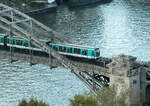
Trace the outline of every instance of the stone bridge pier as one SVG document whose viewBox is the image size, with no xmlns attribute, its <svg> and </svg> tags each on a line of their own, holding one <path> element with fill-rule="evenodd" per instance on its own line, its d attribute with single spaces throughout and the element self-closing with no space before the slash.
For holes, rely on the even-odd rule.
<svg viewBox="0 0 150 106">
<path fill-rule="evenodd" d="M 118 92 L 119 94 L 119 91 L 123 91 L 120 89 L 130 89 L 128 90 L 132 93 L 130 94 L 128 102 L 129 106 L 150 106 L 150 67 L 146 67 L 146 66 L 140 64 L 140 62 L 136 61 L 136 57 L 124 55 L 119 55 L 119 56 L 112 58 L 112 62 L 109 64 L 108 64 L 110 76 L 110 85 L 117 84 L 118 90 L 119 88 Z"/>
</svg>

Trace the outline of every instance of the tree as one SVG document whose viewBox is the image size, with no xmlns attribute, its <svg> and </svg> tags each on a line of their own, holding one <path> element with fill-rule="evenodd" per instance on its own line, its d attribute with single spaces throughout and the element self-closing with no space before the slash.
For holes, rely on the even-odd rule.
<svg viewBox="0 0 150 106">
<path fill-rule="evenodd" d="M 91 96 L 77 95 L 75 95 L 73 99 L 70 99 L 70 106 L 98 106 L 97 100 Z"/>
<path fill-rule="evenodd" d="M 70 106 L 128 106 L 128 103 L 127 102 L 130 92 L 128 89 L 124 90 L 123 90 L 119 93 L 118 94 L 118 90 L 117 86 L 113 85 L 114 86 L 106 87 L 105 87 L 97 93 L 97 96 L 95 96 L 91 93 L 93 92 L 91 92 L 87 94 L 80 95 L 79 93 L 79 95 L 75 95 L 74 98 L 75 99 L 70 99 Z"/>
<path fill-rule="evenodd" d="M 121 90 L 120 94 L 119 92 L 118 94 L 118 90 L 117 86 L 113 85 L 112 86 L 103 88 L 100 92 L 99 90 L 97 97 L 96 97 L 98 102 L 102 105 L 100 106 L 128 106 L 127 99 L 128 99 L 130 95 L 130 91 L 127 89 L 125 90 Z"/>
<path fill-rule="evenodd" d="M 33 97 L 31 98 L 30 99 L 28 103 L 24 98 L 23 100 L 19 102 L 18 106 L 50 106 L 42 101 L 38 101 L 34 98 Z"/>
<path fill-rule="evenodd" d="M 19 104 L 18 106 L 27 106 L 27 102 L 24 98 Z"/>
</svg>

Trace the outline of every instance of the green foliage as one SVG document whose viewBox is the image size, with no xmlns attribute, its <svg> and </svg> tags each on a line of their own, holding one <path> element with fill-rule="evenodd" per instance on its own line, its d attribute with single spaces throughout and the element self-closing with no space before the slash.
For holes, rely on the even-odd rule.
<svg viewBox="0 0 150 106">
<path fill-rule="evenodd" d="M 27 106 L 27 102 L 24 98 L 19 104 L 18 106 Z"/>
<path fill-rule="evenodd" d="M 50 106 L 42 101 L 40 101 L 38 105 L 39 106 Z"/>
<path fill-rule="evenodd" d="M 115 86 L 111 87 L 108 87 L 103 89 L 99 92 L 97 96 L 97 100 L 100 101 L 101 105 L 102 106 L 109 106 L 111 103 L 111 106 L 116 106 L 116 98 L 117 100 L 116 95 L 117 95 L 116 88 Z"/>
<path fill-rule="evenodd" d="M 113 86 L 115 85 L 108 87 L 107 87 L 101 90 L 98 94 L 96 98 L 97 98 L 97 102 L 98 100 L 101 105 L 102 106 L 125 106 L 129 105 L 127 104 L 127 100 L 130 95 L 130 91 L 128 89 L 123 91 L 123 89 L 120 93 L 119 95 L 117 91 L 118 90 L 117 86 Z"/>
<path fill-rule="evenodd" d="M 128 106 L 127 102 L 128 98 L 130 95 L 130 91 L 128 89 L 120 92 L 121 93 L 118 93 L 118 89 L 117 86 L 113 86 L 115 85 L 109 87 L 105 87 L 97 93 L 97 96 L 93 95 L 93 93 L 91 92 L 87 93 L 87 91 L 85 94 L 81 95 L 75 95 L 73 99 L 70 99 L 70 106 Z"/>
<path fill-rule="evenodd" d="M 96 100 L 96 99 L 91 96 L 77 95 L 76 96 L 75 94 L 74 99 L 70 99 L 70 106 L 98 106 L 98 104 Z"/>
<path fill-rule="evenodd" d="M 38 102 L 35 98 L 31 97 L 33 98 L 30 98 L 29 102 L 28 102 L 24 99 L 20 102 L 18 106 L 50 106 L 42 101 L 40 101 Z"/>
<path fill-rule="evenodd" d="M 33 98 L 31 98 L 27 106 L 38 106 L 38 101 Z"/>
</svg>

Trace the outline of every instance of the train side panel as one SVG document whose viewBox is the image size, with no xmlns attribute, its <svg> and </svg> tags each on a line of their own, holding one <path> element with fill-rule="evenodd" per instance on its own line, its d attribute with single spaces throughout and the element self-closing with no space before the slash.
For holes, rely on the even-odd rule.
<svg viewBox="0 0 150 106">
<path fill-rule="evenodd" d="M 2 36 L 0 36 L 0 45 L 4 45 L 4 37 Z"/>
<path fill-rule="evenodd" d="M 61 45 L 57 44 L 59 45 L 55 44 L 50 44 L 50 47 L 59 52 L 60 54 L 73 56 L 77 57 L 81 57 L 93 59 L 94 59 L 98 58 L 96 57 L 96 53 L 94 49 L 90 49 L 80 48 L 67 46 Z"/>
</svg>

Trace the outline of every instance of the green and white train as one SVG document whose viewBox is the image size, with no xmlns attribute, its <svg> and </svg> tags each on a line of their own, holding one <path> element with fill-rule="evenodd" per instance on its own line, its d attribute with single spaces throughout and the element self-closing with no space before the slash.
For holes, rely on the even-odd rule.
<svg viewBox="0 0 150 106">
<path fill-rule="evenodd" d="M 47 42 L 46 44 L 52 48 L 56 51 L 63 55 L 76 57 L 83 58 L 94 59 L 98 59 L 100 56 L 100 52 L 99 48 L 89 47 L 82 46 L 80 45 L 68 44 L 58 43 L 58 44 Z M 24 49 L 28 49 L 28 50 L 32 49 L 36 51 L 40 51 L 42 50 L 33 45 L 30 46 L 30 45 L 29 41 L 23 39 L 17 38 L 11 38 L 7 36 L 0 36 L 0 45 L 6 47 L 8 46 L 9 47 L 13 45 L 13 47 Z"/>
</svg>

